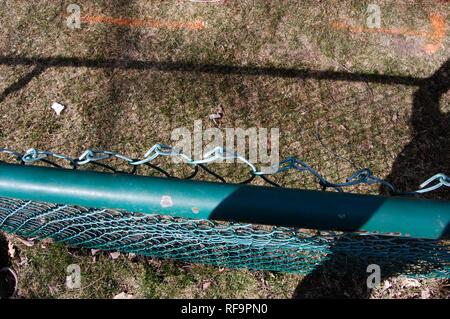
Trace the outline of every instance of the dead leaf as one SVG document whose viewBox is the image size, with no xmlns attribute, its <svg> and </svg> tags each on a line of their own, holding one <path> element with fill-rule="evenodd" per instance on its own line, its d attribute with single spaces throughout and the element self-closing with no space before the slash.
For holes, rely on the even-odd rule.
<svg viewBox="0 0 450 319">
<path fill-rule="evenodd" d="M 396 112 L 392 117 L 392 121 L 396 122 L 398 119 L 398 115 Z"/>
<path fill-rule="evenodd" d="M 91 255 L 94 256 L 101 250 L 99 249 L 91 249 Z"/>
<path fill-rule="evenodd" d="M 211 282 L 209 281 L 205 281 L 202 285 L 202 289 L 204 290 L 208 289 L 211 285 Z"/>
<path fill-rule="evenodd" d="M 392 287 L 392 284 L 389 280 L 385 280 L 384 283 L 382 290 L 383 292 L 387 290 Z"/>
<path fill-rule="evenodd" d="M 27 266 L 28 264 L 28 258 L 25 256 L 20 256 L 20 261 L 19 265 L 22 266 Z"/>
<path fill-rule="evenodd" d="M 120 252 L 112 252 L 111 254 L 110 252 L 110 257 L 114 260 L 119 258 L 120 256 Z"/>
<path fill-rule="evenodd" d="M 418 280 L 411 278 L 407 278 L 409 279 L 405 279 L 404 282 L 403 286 L 406 287 L 416 288 L 421 286 L 420 282 Z"/>
<path fill-rule="evenodd" d="M 134 295 L 133 294 L 129 294 L 125 292 L 122 292 L 113 297 L 113 299 L 134 299 Z"/>
<path fill-rule="evenodd" d="M 213 120 L 218 119 L 222 118 L 221 117 L 221 115 L 217 113 L 213 114 L 212 114 L 208 117 Z"/>
<path fill-rule="evenodd" d="M 11 259 L 14 259 L 16 251 L 14 246 L 12 242 L 10 241 L 8 241 L 8 254 Z"/>
<path fill-rule="evenodd" d="M 215 125 L 219 125 L 220 120 L 223 118 L 224 114 L 224 110 L 222 106 L 219 106 L 214 113 L 209 116 L 209 120 L 210 118 L 214 123 Z"/>
<path fill-rule="evenodd" d="M 28 247 L 32 247 L 34 246 L 34 242 L 31 240 L 26 240 L 18 237 L 14 238 L 17 240 L 21 243 Z"/>
<path fill-rule="evenodd" d="M 431 295 L 430 290 L 427 288 L 421 291 L 421 299 L 430 299 Z"/>
</svg>

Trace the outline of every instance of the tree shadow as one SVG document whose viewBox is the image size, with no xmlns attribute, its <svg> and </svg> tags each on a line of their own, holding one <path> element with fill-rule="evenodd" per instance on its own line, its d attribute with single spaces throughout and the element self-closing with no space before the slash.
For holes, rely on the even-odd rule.
<svg viewBox="0 0 450 319">
<path fill-rule="evenodd" d="M 31 71 L 22 76 L 21 78 L 4 89 L 4 90 L 0 95 L 0 103 L 4 101 L 9 95 L 17 91 L 19 91 L 25 87 L 36 77 L 37 77 L 44 72 L 45 72 L 46 68 L 46 67 L 41 64 L 36 64 Z"/>
<path fill-rule="evenodd" d="M 398 156 L 387 179 L 402 190 L 412 191 L 432 174 L 440 172 L 446 173 L 450 172 L 450 116 L 440 111 L 440 99 L 450 88 L 450 60 L 447 60 L 432 76 L 423 81 L 413 96 L 413 108 L 410 123 L 412 131 L 412 140 L 401 152 Z M 316 268 L 299 283 L 292 298 L 370 298 L 370 290 L 367 286 L 367 279 L 370 274 L 366 271 L 369 264 L 379 264 L 381 271 L 381 282 L 395 274 L 400 274 L 408 267 L 421 261 L 411 257 L 403 261 L 400 256 L 393 255 L 363 260 L 358 254 L 352 255 L 339 253 L 346 243 L 338 240 L 334 245 L 333 252 L 329 255 L 329 259 Z M 425 197 L 450 200 L 449 190 L 444 189 L 424 196 Z M 431 256 L 432 252 L 422 251 L 423 257 L 427 258 L 427 253 Z M 414 249 L 408 246 L 409 242 L 404 242 L 406 249 Z M 386 189 L 380 189 L 381 194 L 386 194 Z M 376 251 L 372 252 L 376 255 Z"/>
<path fill-rule="evenodd" d="M 450 172 L 450 114 L 444 114 L 440 109 L 440 99 L 450 88 L 450 60 L 447 60 L 434 74 L 425 81 L 422 84 L 414 94 L 413 99 L 413 105 L 410 123 L 412 130 L 412 140 L 401 152 L 394 163 L 391 172 L 387 178 L 387 180 L 398 186 L 402 190 L 412 191 L 422 182 L 426 180 L 432 174 L 440 172 L 446 173 Z M 435 198 L 450 200 L 450 193 L 448 190 L 443 189 L 428 195 Z"/>
</svg>

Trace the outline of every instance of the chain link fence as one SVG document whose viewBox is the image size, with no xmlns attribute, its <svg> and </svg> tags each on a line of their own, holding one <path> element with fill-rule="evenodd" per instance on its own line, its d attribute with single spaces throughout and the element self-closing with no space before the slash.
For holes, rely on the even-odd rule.
<svg viewBox="0 0 450 319">
<path fill-rule="evenodd" d="M 201 220 L 193 220 L 157 215 L 140 214 L 118 210 L 96 209 L 6 198 L 0 198 L 0 230 L 34 240 L 49 238 L 57 242 L 76 247 L 135 253 L 165 259 L 172 259 L 187 262 L 209 264 L 223 267 L 278 271 L 307 274 L 325 263 L 330 267 L 349 270 L 358 264 L 362 265 L 377 264 L 390 273 L 421 277 L 446 278 L 450 276 L 450 265 L 449 242 L 442 241 L 382 236 L 373 234 L 330 232 Z M 207 154 L 203 160 L 194 161 L 170 146 L 157 144 L 146 153 L 143 159 L 134 159 L 111 151 L 89 150 L 77 158 L 45 151 L 31 149 L 24 153 L 2 149 L 1 153 L 15 159 L 23 165 L 47 165 L 77 169 L 90 166 L 114 172 L 138 174 L 141 167 L 147 166 L 170 178 L 175 178 L 160 167 L 151 163 L 159 156 L 182 157 L 192 168 L 192 174 L 186 178 L 195 178 L 200 169 L 225 183 L 224 178 L 207 167 L 217 159 L 234 158 L 247 164 L 250 169 L 250 178 L 241 183 L 249 183 L 256 178 L 261 178 L 274 186 L 279 186 L 239 154 L 218 148 Z M 379 183 L 398 193 L 395 186 L 372 175 L 369 169 L 359 171 L 343 182 L 331 183 L 302 160 L 291 158 L 280 163 L 279 172 L 291 169 L 308 172 L 314 176 L 322 187 L 340 191 L 345 187 L 363 183 Z M 445 174 L 439 174 L 424 183 L 418 192 L 448 186 L 449 180 Z M 110 164 L 110 160 L 121 160 L 129 170 L 119 170 Z"/>
</svg>

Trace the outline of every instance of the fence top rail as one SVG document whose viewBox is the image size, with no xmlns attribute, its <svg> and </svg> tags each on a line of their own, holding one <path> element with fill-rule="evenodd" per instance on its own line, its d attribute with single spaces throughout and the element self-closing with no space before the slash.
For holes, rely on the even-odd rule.
<svg viewBox="0 0 450 319">
<path fill-rule="evenodd" d="M 235 222 L 327 230 L 358 231 L 420 238 L 441 239 L 450 237 L 450 202 L 398 197 L 391 197 L 270 187 L 235 184 L 230 184 L 119 174 L 113 174 L 35 166 L 29 166 L 0 163 L 0 197 L 5 197 L 95 208 L 121 209 L 132 212 L 166 215 L 188 218 L 231 221 Z"/>
</svg>

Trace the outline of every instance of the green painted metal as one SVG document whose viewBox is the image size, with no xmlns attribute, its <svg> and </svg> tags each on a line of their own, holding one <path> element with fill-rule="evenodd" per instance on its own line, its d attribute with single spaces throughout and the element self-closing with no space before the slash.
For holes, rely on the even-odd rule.
<svg viewBox="0 0 450 319">
<path fill-rule="evenodd" d="M 362 231 L 375 232 L 420 238 L 441 239 L 450 237 L 450 202 L 341 193 L 230 184 L 224 184 L 174 179 L 70 170 L 44 167 L 14 165 L 0 163 L 0 196 L 19 199 L 39 201 L 96 208 L 121 209 L 132 212 L 167 215 L 187 218 L 221 220 L 260 224 L 328 230 Z"/>
</svg>

